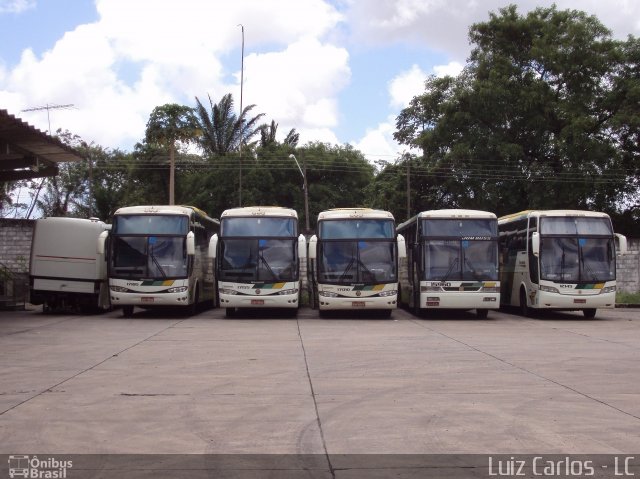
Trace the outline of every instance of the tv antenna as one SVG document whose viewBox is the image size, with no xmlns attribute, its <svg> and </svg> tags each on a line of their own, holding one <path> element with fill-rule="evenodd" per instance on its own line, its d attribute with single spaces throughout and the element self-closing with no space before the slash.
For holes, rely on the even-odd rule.
<svg viewBox="0 0 640 479">
<path fill-rule="evenodd" d="M 43 106 L 34 107 L 22 110 L 22 112 L 31 112 L 47 110 L 48 128 L 48 132 L 50 136 L 52 134 L 51 130 L 50 117 L 50 110 L 69 109 L 73 108 L 75 104 L 66 104 L 62 105 L 56 104 L 47 104 Z"/>
</svg>

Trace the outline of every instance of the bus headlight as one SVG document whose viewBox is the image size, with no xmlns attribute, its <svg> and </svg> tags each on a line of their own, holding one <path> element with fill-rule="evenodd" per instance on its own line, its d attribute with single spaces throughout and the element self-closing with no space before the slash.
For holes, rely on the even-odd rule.
<svg viewBox="0 0 640 479">
<path fill-rule="evenodd" d="M 238 293 L 237 291 L 231 289 L 221 288 L 219 291 L 220 294 L 235 295 L 239 294 Z"/>
<path fill-rule="evenodd" d="M 557 288 L 549 286 L 541 285 L 540 288 L 540 290 L 546 292 L 559 294 L 559 290 Z"/>
<path fill-rule="evenodd" d="M 290 295 L 295 294 L 299 291 L 296 289 L 286 289 L 288 290 L 284 290 L 277 293 L 279 295 Z"/>
<path fill-rule="evenodd" d="M 133 292 L 129 289 L 124 287 L 118 286 L 110 286 L 110 290 L 114 292 L 122 293 L 126 293 Z"/>
<path fill-rule="evenodd" d="M 397 295 L 397 290 L 388 290 L 390 291 L 385 291 L 381 292 L 378 294 L 380 297 L 384 297 Z"/>
<path fill-rule="evenodd" d="M 187 286 L 180 286 L 182 287 L 177 287 L 169 288 L 167 291 L 167 293 L 180 293 L 185 292 L 189 289 L 188 288 Z"/>
<path fill-rule="evenodd" d="M 338 294 L 333 292 L 323 291 L 318 292 L 319 296 L 327 297 L 331 297 L 333 298 L 338 297 Z"/>
<path fill-rule="evenodd" d="M 600 294 L 611 293 L 615 293 L 616 291 L 616 286 L 609 286 L 601 289 Z"/>
</svg>

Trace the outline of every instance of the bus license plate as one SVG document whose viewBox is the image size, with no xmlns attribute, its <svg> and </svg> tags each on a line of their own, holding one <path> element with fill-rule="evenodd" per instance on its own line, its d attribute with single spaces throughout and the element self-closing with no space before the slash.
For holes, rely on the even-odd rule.
<svg viewBox="0 0 640 479">
<path fill-rule="evenodd" d="M 353 301 L 352 303 L 352 307 L 355 308 L 364 308 L 365 306 L 365 302 L 361 301 Z"/>
<path fill-rule="evenodd" d="M 154 301 L 154 297 L 142 297 L 141 300 L 144 303 L 153 303 Z"/>
<path fill-rule="evenodd" d="M 251 300 L 251 305 L 264 305 L 264 300 L 262 299 L 255 299 Z"/>
<path fill-rule="evenodd" d="M 586 304 L 586 299 L 574 299 L 574 304 Z"/>
</svg>

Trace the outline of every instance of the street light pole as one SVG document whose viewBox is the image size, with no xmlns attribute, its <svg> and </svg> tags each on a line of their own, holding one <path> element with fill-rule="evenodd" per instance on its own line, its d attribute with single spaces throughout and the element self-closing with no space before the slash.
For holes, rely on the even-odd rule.
<svg viewBox="0 0 640 479">
<path fill-rule="evenodd" d="M 240 133 L 239 156 L 239 206 L 242 207 L 242 157 L 243 131 L 243 91 L 244 63 L 244 46 L 245 42 L 244 31 L 244 27 L 241 23 L 237 25 L 241 27 L 242 37 L 241 60 L 240 104 Z"/>
<path fill-rule="evenodd" d="M 306 233 L 310 232 L 309 214 L 308 197 L 308 187 L 306 169 L 306 162 L 303 158 L 303 163 L 304 171 L 300 166 L 294 154 L 291 154 L 288 156 L 294 160 L 303 178 L 304 203 L 305 213 L 305 219 Z"/>
</svg>

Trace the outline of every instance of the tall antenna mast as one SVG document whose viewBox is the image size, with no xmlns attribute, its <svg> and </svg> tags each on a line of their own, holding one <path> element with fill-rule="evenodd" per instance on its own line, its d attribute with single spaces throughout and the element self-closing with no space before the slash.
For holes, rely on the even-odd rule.
<svg viewBox="0 0 640 479">
<path fill-rule="evenodd" d="M 66 109 L 70 109 L 74 107 L 74 104 L 66 104 L 62 105 L 52 104 L 51 105 L 47 103 L 45 106 L 34 107 L 22 110 L 22 112 L 30 112 L 47 110 L 48 128 L 48 135 L 52 135 L 50 119 L 50 110 Z"/>
<path fill-rule="evenodd" d="M 242 38 L 241 61 L 241 74 L 240 97 L 240 134 L 239 157 L 239 206 L 242 207 L 242 154 L 243 132 L 243 90 L 244 58 L 244 27 L 241 23 L 237 25 L 241 27 L 242 33 Z"/>
</svg>

